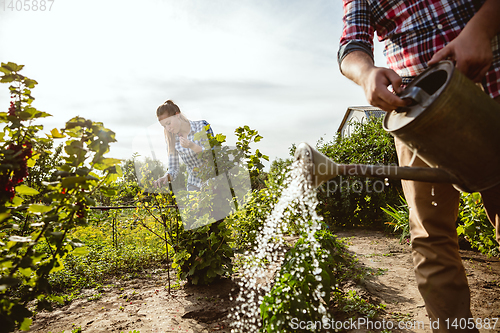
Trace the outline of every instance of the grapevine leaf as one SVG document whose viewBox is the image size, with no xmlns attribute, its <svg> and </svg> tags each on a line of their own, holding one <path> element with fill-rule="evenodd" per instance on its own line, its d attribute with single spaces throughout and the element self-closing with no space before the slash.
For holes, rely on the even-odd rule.
<svg viewBox="0 0 500 333">
<path fill-rule="evenodd" d="M 20 185 L 15 188 L 16 193 L 23 195 L 35 195 L 39 194 L 39 191 L 28 186 L 23 184 L 24 185 Z"/>
</svg>

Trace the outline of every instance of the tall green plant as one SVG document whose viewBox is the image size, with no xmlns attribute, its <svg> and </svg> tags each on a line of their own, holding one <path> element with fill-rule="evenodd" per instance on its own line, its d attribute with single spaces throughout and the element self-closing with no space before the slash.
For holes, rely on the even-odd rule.
<svg viewBox="0 0 500 333">
<path fill-rule="evenodd" d="M 324 218 L 326 223 L 334 227 L 363 227 L 384 228 L 385 216 L 380 207 L 385 207 L 389 204 L 396 205 L 402 192 L 400 181 L 377 179 L 372 179 L 350 176 L 338 176 L 320 187 L 318 191 L 318 197 L 320 201 L 319 212 Z M 381 124 L 381 119 L 372 119 L 364 123 L 353 123 L 354 129 L 351 135 L 347 137 L 337 136 L 330 142 L 319 141 L 317 145 L 318 150 L 336 162 L 343 164 L 352 164 L 397 165 L 397 159 L 394 141 L 390 134 L 384 131 Z"/>
<path fill-rule="evenodd" d="M 17 328 L 26 330 L 30 327 L 32 313 L 26 305 L 36 299 L 39 308 L 50 308 L 50 302 L 62 300 L 52 294 L 48 278 L 49 273 L 62 269 L 62 259 L 69 253 L 82 253 L 80 241 L 66 237 L 75 226 L 85 224 L 88 206 L 93 205 L 92 195 L 99 191 L 110 194 L 108 190 L 111 182 L 115 180 L 120 171 L 117 165 L 120 160 L 103 157 L 109 150 L 109 143 L 115 142 L 114 133 L 99 123 L 79 117 L 72 118 L 61 131 L 54 128 L 48 138 L 41 138 L 36 135 L 44 127 L 32 123 L 40 118 L 51 116 L 47 113 L 39 111 L 32 105 L 34 99 L 30 92 L 37 82 L 20 74 L 23 66 L 10 62 L 1 64 L 0 70 L 3 74 L 0 81 L 4 83 L 10 83 L 9 89 L 12 99 L 8 112 L 0 112 L 0 122 L 5 124 L 0 133 L 0 320 L 0 331 L 11 331 Z M 48 182 L 37 183 L 37 188 L 31 187 L 25 184 L 31 169 L 36 169 L 44 153 L 32 149 L 50 145 L 54 139 L 65 138 L 64 153 L 60 164 L 55 165 Z M 38 251 L 36 245 L 42 242 L 47 244 L 47 252 Z"/>
<path fill-rule="evenodd" d="M 457 233 L 459 237 L 463 237 L 470 245 L 473 248 L 489 256 L 499 256 L 500 254 L 496 237 L 496 233 L 495 229 L 488 219 L 482 200 L 480 193 L 461 193 L 458 218 L 457 219 Z M 401 203 L 396 206 L 387 205 L 387 208 L 381 208 L 387 215 L 391 221 L 386 223 L 392 227 L 394 232 L 400 234 L 400 243 L 410 243 L 409 210 L 405 199 L 401 196 Z"/>
<path fill-rule="evenodd" d="M 490 222 L 485 211 L 481 196 L 479 193 L 462 193 L 459 215 L 458 219 L 459 221 L 457 228 L 458 235 L 463 237 L 469 242 L 472 247 L 489 256 L 500 256 L 499 245 L 496 240 L 496 234 L 495 229 Z"/>
<path fill-rule="evenodd" d="M 232 272 L 233 266 L 232 259 L 234 256 L 234 250 L 228 245 L 232 240 L 231 231 L 223 220 L 194 229 L 182 231 L 179 247 L 179 251 L 174 255 L 174 262 L 173 267 L 177 269 L 179 277 L 195 285 L 207 285 L 224 276 L 228 277 Z"/>
<path fill-rule="evenodd" d="M 322 321 L 323 317 L 330 305 L 330 293 L 336 289 L 338 275 L 337 270 L 343 266 L 345 260 L 341 255 L 342 247 L 329 231 L 320 230 L 316 232 L 315 237 L 321 244 L 316 253 L 311 253 L 310 249 L 311 245 L 309 240 L 304 237 L 300 238 L 291 250 L 286 253 L 285 258 L 272 289 L 264 298 L 260 308 L 263 325 L 262 332 L 296 332 L 303 331 L 294 326 L 295 321 L 310 322 Z M 322 298 L 313 297 L 312 290 L 322 290 Z M 316 266 L 312 264 L 316 261 Z"/>
<path fill-rule="evenodd" d="M 329 332 L 335 330 L 334 319 L 339 320 L 336 316 L 344 317 L 361 316 L 374 318 L 384 306 L 369 303 L 351 291 L 346 294 L 342 291 L 342 286 L 349 281 L 356 280 L 365 276 L 368 272 L 357 266 L 356 259 L 349 254 L 344 243 L 336 238 L 329 230 L 321 229 L 316 232 L 314 236 L 321 246 L 314 252 L 310 251 L 310 241 L 303 235 L 286 255 L 280 270 L 276 277 L 274 287 L 265 295 L 260 308 L 260 313 L 263 323 L 261 332 Z M 322 290 L 321 297 L 314 297 L 314 290 Z M 324 313 L 329 313 L 330 319 L 325 322 Z M 323 323 L 319 328 L 315 323 Z M 315 258 L 318 262 L 314 265 Z"/>
<path fill-rule="evenodd" d="M 382 211 L 389 217 L 390 221 L 385 223 L 392 228 L 392 231 L 400 236 L 400 244 L 409 244 L 410 240 L 409 212 L 406 200 L 402 195 L 400 198 L 400 204 L 397 206 L 393 206 L 389 205 L 385 208 L 381 207 Z"/>
<path fill-rule="evenodd" d="M 234 166 L 240 166 L 237 172 L 248 171 L 251 183 L 257 183 L 257 179 L 262 173 L 263 165 L 260 160 L 269 158 L 256 150 L 253 154 L 249 144 L 260 141 L 261 137 L 257 131 L 246 126 L 235 129 L 238 139 L 235 149 L 224 145 L 226 137 L 222 134 L 209 135 L 205 150 L 197 156 L 204 162 L 203 167 L 197 170 L 199 178 L 207 182 L 197 195 L 187 195 L 181 191 L 175 195 L 170 191 L 145 196 L 138 210 L 139 221 L 143 221 L 147 218 L 152 218 L 163 226 L 164 233 L 154 233 L 166 243 L 166 249 L 170 245 L 173 251 L 170 255 L 181 279 L 185 279 L 194 284 L 209 284 L 219 277 L 228 276 L 232 271 L 232 259 L 235 252 L 229 244 L 233 242 L 233 227 L 228 224 L 233 221 L 230 217 L 226 223 L 223 219 L 211 224 L 216 211 L 226 209 L 218 206 L 229 204 L 220 200 L 222 189 L 218 188 L 219 184 L 209 182 L 214 177 L 229 176 L 234 170 Z M 172 213 L 176 209 L 168 208 L 169 204 L 194 208 L 192 214 L 205 213 L 193 219 L 194 223 L 185 227 L 178 214 Z M 236 208 L 247 209 L 238 206 L 245 193 L 235 193 L 240 187 L 235 182 L 248 180 L 248 174 L 247 177 L 227 177 L 233 199 L 232 203 Z M 185 209 L 183 217 L 189 216 L 190 211 Z M 177 184 L 176 188 L 183 188 L 183 184 Z M 242 166 L 247 168 L 245 171 Z"/>
</svg>

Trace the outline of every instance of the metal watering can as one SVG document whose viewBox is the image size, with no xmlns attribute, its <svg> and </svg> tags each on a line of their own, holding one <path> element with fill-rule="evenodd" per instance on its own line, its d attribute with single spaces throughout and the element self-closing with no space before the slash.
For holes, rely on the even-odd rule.
<svg viewBox="0 0 500 333">
<path fill-rule="evenodd" d="M 375 165 L 347 165 L 337 164 L 305 143 L 298 144 L 295 154 L 295 159 L 302 159 L 308 168 L 315 187 L 339 175 L 411 180 L 438 183 L 451 183 L 459 190 L 467 192 L 483 191 L 500 183 L 500 106 L 476 85 L 456 69 L 451 61 L 443 61 L 426 70 L 414 79 L 400 95 L 401 98 L 412 100 L 409 106 L 386 113 L 383 123 L 384 129 L 403 142 L 418 156 L 432 168 L 421 168 Z"/>
</svg>

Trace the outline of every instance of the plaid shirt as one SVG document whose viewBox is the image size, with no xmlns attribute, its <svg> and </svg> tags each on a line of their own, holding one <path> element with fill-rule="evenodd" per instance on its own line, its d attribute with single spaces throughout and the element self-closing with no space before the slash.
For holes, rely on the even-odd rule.
<svg viewBox="0 0 500 333">
<path fill-rule="evenodd" d="M 344 28 L 340 43 L 338 58 L 340 64 L 344 57 L 352 51 L 360 50 L 367 53 L 373 57 L 373 40 L 375 30 L 380 41 L 385 41 L 385 54 L 388 66 L 403 78 L 403 83 L 408 83 L 411 78 L 419 74 L 427 67 L 427 63 L 437 51 L 441 49 L 458 36 L 467 23 L 480 8 L 486 0 L 456 0 L 452 1 L 440 0 L 344 0 Z M 500 95 L 500 64 L 499 35 L 492 40 L 492 48 L 494 57 L 492 66 L 486 75 L 482 85 L 493 99 Z"/>
<path fill-rule="evenodd" d="M 168 164 L 168 169 L 167 173 L 171 175 L 174 180 L 177 176 L 179 171 L 179 156 L 186 165 L 188 172 L 187 184 L 196 186 L 201 189 L 202 184 L 202 180 L 196 176 L 198 172 L 195 170 L 201 167 L 202 163 L 198 156 L 198 154 L 189 148 L 182 147 L 178 136 L 176 136 L 175 148 L 175 152 L 169 155 Z M 200 139 L 195 140 L 194 135 L 199 132 L 204 132 L 207 125 L 209 126 L 208 122 L 204 120 L 198 121 L 190 121 L 191 130 L 187 137 L 188 140 L 193 142 L 198 145 L 204 150 L 208 140 L 207 135 L 202 135 Z M 210 126 L 206 132 L 207 133 L 214 134 Z"/>
</svg>

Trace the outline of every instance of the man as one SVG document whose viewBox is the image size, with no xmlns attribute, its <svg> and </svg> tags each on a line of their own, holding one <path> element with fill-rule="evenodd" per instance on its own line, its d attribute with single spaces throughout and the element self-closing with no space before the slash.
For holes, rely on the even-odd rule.
<svg viewBox="0 0 500 333">
<path fill-rule="evenodd" d="M 344 28 L 339 51 L 339 64 L 342 73 L 363 88 L 369 103 L 388 112 L 407 104 L 397 96 L 410 81 L 429 66 L 445 59 L 454 61 L 456 68 L 474 81 L 480 83 L 490 96 L 500 103 L 500 54 L 499 45 L 500 19 L 500 0 L 457 1 L 417 0 L 408 1 L 388 0 L 344 0 Z M 478 332 L 474 325 L 468 325 L 466 330 L 450 325 L 456 320 L 471 323 L 470 294 L 465 272 L 458 250 L 458 243 L 455 223 L 458 214 L 459 192 L 449 184 L 434 184 L 410 181 L 402 181 L 403 188 L 410 210 L 410 221 L 413 255 L 417 283 L 430 318 L 434 322 L 439 321 L 439 328 L 433 328 L 434 332 L 466 331 Z M 497 240 L 499 239 L 500 185 L 481 193 L 490 221 L 497 227 Z M 373 59 L 373 39 L 375 30 L 380 40 L 385 41 L 385 52 L 389 68 L 375 66 Z M 396 146 L 400 165 L 407 166 L 411 162 L 413 153 L 397 139 Z M 417 157 L 411 166 L 428 166 Z M 390 85 L 396 94 L 389 90 Z"/>
</svg>

